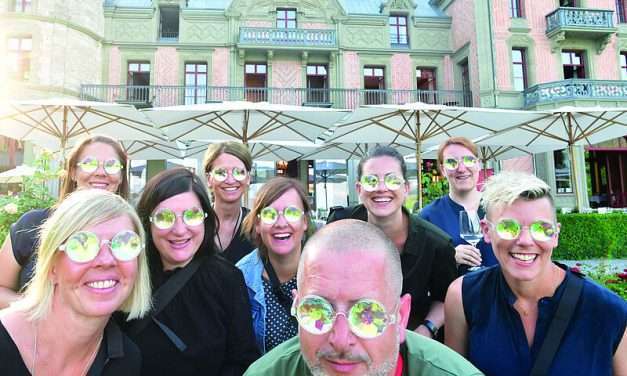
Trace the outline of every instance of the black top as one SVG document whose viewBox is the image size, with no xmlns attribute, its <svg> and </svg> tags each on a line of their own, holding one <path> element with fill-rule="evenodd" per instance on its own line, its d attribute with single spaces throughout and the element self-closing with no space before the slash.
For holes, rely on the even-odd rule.
<svg viewBox="0 0 627 376">
<path fill-rule="evenodd" d="M 227 248 L 222 251 L 221 255 L 235 265 L 238 261 L 249 253 L 256 248 L 241 231 L 241 225 L 244 219 L 250 211 L 248 208 L 242 207 L 242 217 L 238 224 L 234 232 L 235 235 L 230 243 Z"/>
<path fill-rule="evenodd" d="M 88 376 L 108 375 L 115 376 L 119 375 L 126 376 L 138 375 L 141 367 L 141 356 L 138 348 L 127 336 L 122 333 L 120 329 L 111 319 L 105 328 L 102 342 L 97 355 L 88 372 Z M 31 375 L 23 361 L 18 349 L 3 324 L 0 321 L 0 375 L 6 376 Z"/>
<path fill-rule="evenodd" d="M 411 305 L 411 311 L 408 325 L 408 329 L 413 330 L 423 322 L 430 308 L 432 301 L 438 301 L 443 302 L 449 285 L 457 276 L 455 257 L 455 251 L 449 236 L 436 226 L 410 213 L 403 207 L 403 213 L 410 218 L 408 237 L 400 254 L 403 277 L 402 294 L 408 293 L 412 296 Z M 349 218 L 367 221 L 368 216 L 367 209 L 362 204 L 354 207 L 334 211 L 328 220 L 329 223 L 339 219 Z"/>
<path fill-rule="evenodd" d="M 146 375 L 241 375 L 259 355 L 253 332 L 250 305 L 244 279 L 241 271 L 224 259 L 213 255 L 205 258 L 195 273 L 163 310 L 156 315 L 157 319 L 182 340 L 186 347 L 185 351 L 179 351 L 153 319 L 139 333 L 131 336 L 140 349 L 144 360 L 141 373 Z M 157 279 L 166 282 L 172 275 L 183 269 L 176 269 Z M 161 287 L 154 285 L 154 291 Z"/>
<path fill-rule="evenodd" d="M 289 308 L 282 305 L 273 288 L 270 282 L 264 278 L 262 278 L 263 285 L 266 302 L 265 332 L 265 351 L 267 352 L 287 340 L 298 334 L 298 324 L 289 311 Z M 284 296 L 291 296 L 291 291 L 297 288 L 297 282 L 296 277 L 294 277 L 278 286 Z"/>
<path fill-rule="evenodd" d="M 22 288 L 31 278 L 34 271 L 35 261 L 34 255 L 39 244 L 39 233 L 40 227 L 50 214 L 50 209 L 34 209 L 25 213 L 11 226 L 9 234 L 11 238 L 12 247 L 15 259 L 22 268 L 19 278 L 19 288 Z"/>
</svg>

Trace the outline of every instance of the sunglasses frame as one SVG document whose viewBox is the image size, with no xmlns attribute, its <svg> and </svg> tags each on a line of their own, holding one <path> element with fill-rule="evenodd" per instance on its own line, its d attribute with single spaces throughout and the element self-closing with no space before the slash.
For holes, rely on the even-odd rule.
<svg viewBox="0 0 627 376">
<path fill-rule="evenodd" d="M 524 229 L 528 230 L 530 235 L 533 240 L 541 242 L 546 242 L 551 240 L 555 238 L 559 233 L 559 226 L 554 223 L 542 220 L 537 220 L 533 221 L 530 225 L 523 225 L 518 221 L 514 219 L 510 218 L 503 218 L 495 223 L 491 222 L 486 219 L 486 223 L 487 223 L 493 228 L 495 232 L 501 239 L 511 241 L 519 239 Z M 533 225 L 538 223 L 545 224 L 550 224 L 554 232 L 553 235 L 546 239 L 537 239 L 530 230 Z M 512 221 L 516 223 L 519 227 L 518 232 L 516 236 L 512 238 L 502 236 L 496 227 L 504 221 Z"/>
<path fill-rule="evenodd" d="M 115 158 L 104 160 L 100 160 L 94 157 L 87 156 L 80 161 L 76 163 L 76 167 L 82 171 L 89 174 L 93 173 L 98 170 L 99 167 L 102 166 L 104 172 L 108 175 L 115 175 L 120 173 L 124 168 L 123 163 L 119 160 Z M 115 172 L 109 172 L 106 163 L 112 161 L 116 161 L 119 166 L 119 170 Z M 84 168 L 85 162 L 87 160 L 93 160 L 97 161 L 96 167 L 91 171 Z"/>
<path fill-rule="evenodd" d="M 399 190 L 406 181 L 402 176 L 399 176 L 395 173 L 391 172 L 383 175 L 383 181 L 384 185 L 387 189 L 391 191 L 395 191 Z M 379 186 L 381 182 L 381 178 L 374 174 L 361 175 L 363 176 L 359 179 L 359 183 L 366 192 L 372 192 L 376 191 Z M 388 177 L 392 177 L 400 179 L 400 185 L 395 188 L 389 186 L 386 180 Z M 376 178 L 376 184 L 371 188 L 366 184 L 362 181 L 368 177 L 372 177 Z"/>
<path fill-rule="evenodd" d="M 164 230 L 168 230 L 172 228 L 176 223 L 176 218 L 181 218 L 184 224 L 187 226 L 195 227 L 201 225 L 208 216 L 208 215 L 202 208 L 196 207 L 191 207 L 193 208 L 188 208 L 184 210 L 179 214 L 175 213 L 172 209 L 164 208 L 154 212 L 149 218 L 150 223 L 152 223 L 157 229 Z M 159 213 L 165 212 L 168 211 L 172 212 L 175 218 L 171 225 L 167 227 L 161 227 L 156 223 L 157 221 L 153 218 Z M 198 209 L 203 215 L 203 219 L 200 223 L 196 224 L 188 224 L 185 219 L 185 212 L 189 211 L 194 209 Z"/>
<path fill-rule="evenodd" d="M 462 164 L 467 168 L 471 168 L 476 167 L 477 163 L 479 159 L 476 157 L 472 155 L 466 155 L 459 158 L 453 157 L 448 157 L 443 159 L 443 163 L 442 164 L 444 168 L 445 169 L 449 171 L 454 171 L 458 169 L 460 165 L 461 164 Z M 447 167 L 447 160 L 455 160 L 457 165 L 453 168 L 451 168 Z M 474 162 L 470 165 L 466 164 L 463 160 L 470 157 L 474 159 Z"/>
<path fill-rule="evenodd" d="M 78 231 L 69 236 L 64 243 L 59 246 L 58 250 L 66 253 L 67 257 L 75 263 L 84 264 L 91 262 L 97 257 L 104 244 L 107 245 L 111 251 L 111 253 L 116 260 L 123 262 L 130 261 L 137 258 L 144 248 L 144 243 L 141 241 L 141 237 L 135 231 L 127 230 L 122 230 L 114 235 L 111 239 L 107 240 L 101 239 L 94 233 L 90 231 Z M 90 237 L 95 237 L 98 243 L 98 247 L 90 259 L 81 261 L 72 257 L 73 252 L 67 250 L 67 245 L 71 238 L 83 233 Z M 119 251 L 112 247 L 115 239 L 127 233 L 132 233 L 140 242 L 138 250 L 134 256 L 127 259 L 119 257 Z"/>
<path fill-rule="evenodd" d="M 259 220 L 263 223 L 267 225 L 272 225 L 276 224 L 281 216 L 283 216 L 287 222 L 292 223 L 296 223 L 303 218 L 304 214 L 304 210 L 301 209 L 294 205 L 291 205 L 286 207 L 280 211 L 270 206 L 265 207 L 261 210 L 257 216 Z M 265 221 L 262 216 L 262 213 L 267 210 L 273 210 L 277 213 L 276 219 L 272 222 Z M 290 221 L 284 212 L 289 209 L 297 209 L 300 213 L 299 218 Z"/>
<path fill-rule="evenodd" d="M 366 298 L 360 299 L 351 305 L 346 312 L 336 310 L 330 302 L 321 296 L 311 294 L 303 297 L 297 304 L 297 300 L 294 300 L 291 309 L 291 315 L 295 317 L 299 324 L 299 326 L 309 333 L 315 335 L 323 335 L 330 332 L 333 328 L 339 314 L 343 315 L 347 321 L 350 331 L 356 336 L 363 339 L 373 339 L 379 337 L 384 334 L 388 326 L 398 323 L 400 319 L 398 316 L 397 307 L 399 306 L 395 306 L 394 313 L 388 313 L 388 311 L 384 304 L 374 299 Z M 374 336 L 363 335 L 359 333 L 359 329 L 356 329 L 354 325 L 349 318 L 352 310 L 360 303 L 365 303 L 368 302 L 375 303 L 383 308 L 385 321 L 383 330 Z M 315 332 L 310 331 L 308 328 L 301 324 L 301 319 L 298 314 L 300 306 L 305 303 L 308 299 L 317 299 L 322 301 L 331 308 L 333 315 L 331 321 L 331 323 L 325 331 Z"/>
<path fill-rule="evenodd" d="M 249 172 L 245 168 L 241 168 L 242 171 L 244 171 L 244 176 L 240 179 L 236 178 L 234 173 L 232 172 L 236 169 L 241 169 L 237 167 L 229 168 L 221 167 L 217 167 L 208 172 L 208 176 L 212 177 L 214 179 L 219 182 L 223 182 L 227 180 L 229 175 L 230 174 L 233 179 L 239 182 L 243 181 L 249 176 Z M 221 169 L 225 170 L 226 174 L 227 175 L 223 178 L 225 179 L 219 178 L 215 175 L 214 176 L 214 171 L 219 170 Z"/>
</svg>

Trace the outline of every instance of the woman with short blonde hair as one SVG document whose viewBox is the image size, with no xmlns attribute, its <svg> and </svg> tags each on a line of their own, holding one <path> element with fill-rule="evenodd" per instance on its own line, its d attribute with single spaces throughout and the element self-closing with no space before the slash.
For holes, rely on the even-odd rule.
<svg viewBox="0 0 627 376">
<path fill-rule="evenodd" d="M 141 318 L 151 307 L 151 292 L 147 258 L 143 251 L 144 231 L 134 210 L 121 196 L 102 190 L 82 190 L 71 194 L 61 203 L 42 228 L 35 273 L 22 298 L 0 313 L 0 374 L 21 374 L 23 370 L 35 374 L 116 374 L 121 370 L 138 372 L 141 361 L 138 350 L 122 333 L 110 318 L 114 312 L 120 310 L 128 313 L 129 318 Z"/>
</svg>

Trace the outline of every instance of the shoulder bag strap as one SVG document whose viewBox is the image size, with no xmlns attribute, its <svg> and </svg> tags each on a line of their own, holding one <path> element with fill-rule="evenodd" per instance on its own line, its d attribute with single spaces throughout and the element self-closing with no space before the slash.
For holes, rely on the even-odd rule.
<svg viewBox="0 0 627 376">
<path fill-rule="evenodd" d="M 545 338 L 541 346 L 537 357 L 529 376 L 543 376 L 548 375 L 549 369 L 573 314 L 582 291 L 584 280 L 576 276 L 567 276 L 565 290 L 561 298 L 554 317 L 551 322 Z"/>
<path fill-rule="evenodd" d="M 153 294 L 153 309 L 145 316 L 141 319 L 137 321 L 129 327 L 129 333 L 133 336 L 139 334 L 154 317 L 162 311 L 173 298 L 190 279 L 198 269 L 203 258 L 192 260 L 188 265 L 174 275 Z M 157 323 L 159 327 L 164 324 L 159 325 L 161 322 Z"/>
<path fill-rule="evenodd" d="M 268 258 L 263 259 L 264 268 L 268 275 L 273 292 L 277 296 L 279 303 L 285 311 L 290 319 L 295 319 L 291 314 L 291 307 L 293 302 L 292 297 L 282 291 L 280 287 L 280 282 L 273 267 Z"/>
</svg>

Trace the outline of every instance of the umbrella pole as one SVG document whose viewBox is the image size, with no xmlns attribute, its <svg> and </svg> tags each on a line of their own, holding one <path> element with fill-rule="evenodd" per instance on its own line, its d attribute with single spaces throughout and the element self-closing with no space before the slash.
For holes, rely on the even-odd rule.
<svg viewBox="0 0 627 376">
<path fill-rule="evenodd" d="M 419 110 L 416 113 L 416 122 L 415 141 L 416 149 L 415 151 L 416 155 L 415 160 L 416 158 L 416 165 L 417 187 L 417 201 L 419 205 L 419 209 L 422 209 L 423 205 L 422 194 L 421 169 L 421 152 L 420 125 Z"/>
<path fill-rule="evenodd" d="M 582 206 L 582 203 L 579 196 L 579 191 L 578 187 L 577 174 L 576 159 L 574 153 L 574 145 L 570 144 L 568 147 L 571 167 L 572 176 L 573 190 L 575 197 L 575 206 L 577 210 L 581 210 Z"/>
</svg>

